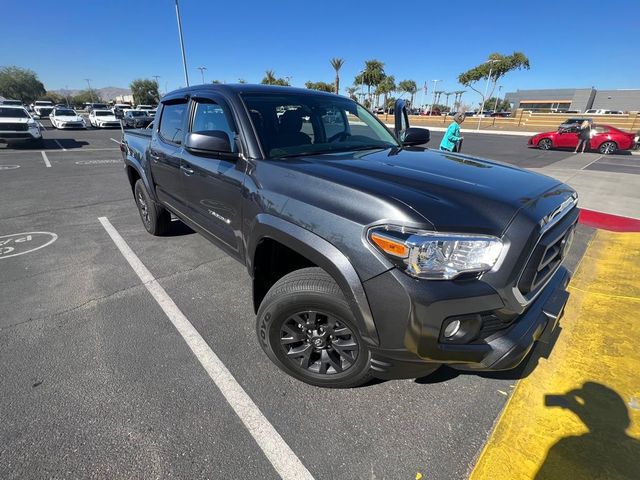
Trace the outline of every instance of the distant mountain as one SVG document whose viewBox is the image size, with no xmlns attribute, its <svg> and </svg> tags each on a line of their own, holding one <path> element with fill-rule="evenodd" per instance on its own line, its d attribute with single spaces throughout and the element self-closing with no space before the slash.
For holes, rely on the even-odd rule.
<svg viewBox="0 0 640 480">
<path fill-rule="evenodd" d="M 102 88 L 94 88 L 93 90 L 105 101 L 114 100 L 117 96 L 124 95 L 131 95 L 131 90 L 126 88 L 114 87 L 104 87 Z M 71 96 L 76 95 L 82 91 L 87 89 L 79 90 L 70 90 L 60 89 L 58 90 L 53 90 L 53 92 L 62 95 L 69 95 Z"/>
</svg>

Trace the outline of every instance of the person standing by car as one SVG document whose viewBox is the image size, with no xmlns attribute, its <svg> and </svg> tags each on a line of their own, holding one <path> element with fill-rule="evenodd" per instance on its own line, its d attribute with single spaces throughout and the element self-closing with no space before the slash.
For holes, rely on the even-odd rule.
<svg viewBox="0 0 640 480">
<path fill-rule="evenodd" d="M 573 153 L 577 153 L 581 146 L 583 147 L 581 153 L 584 153 L 585 149 L 587 146 L 591 137 L 591 125 L 588 120 L 584 120 L 580 126 L 580 130 L 578 136 L 579 141 L 578 142 L 576 149 Z"/>
<path fill-rule="evenodd" d="M 440 144 L 440 150 L 443 150 L 451 152 L 459 152 L 464 137 L 460 136 L 460 129 L 459 125 L 462 124 L 465 119 L 465 113 L 459 112 L 454 115 L 453 120 L 454 120 L 449 126 L 446 131 Z"/>
</svg>

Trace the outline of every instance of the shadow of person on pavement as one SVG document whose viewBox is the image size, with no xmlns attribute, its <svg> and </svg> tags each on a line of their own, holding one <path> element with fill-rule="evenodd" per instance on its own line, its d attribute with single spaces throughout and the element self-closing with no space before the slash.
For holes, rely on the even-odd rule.
<svg viewBox="0 0 640 480">
<path fill-rule="evenodd" d="M 640 479 L 640 440 L 627 435 L 626 431 L 630 424 L 630 417 L 623 399 L 611 388 L 595 382 L 587 382 L 579 389 L 573 390 L 561 395 L 545 395 L 545 406 L 566 408 L 576 414 L 590 431 L 581 435 L 565 437 L 552 446 L 536 476 L 535 480 L 580 479 Z"/>
</svg>

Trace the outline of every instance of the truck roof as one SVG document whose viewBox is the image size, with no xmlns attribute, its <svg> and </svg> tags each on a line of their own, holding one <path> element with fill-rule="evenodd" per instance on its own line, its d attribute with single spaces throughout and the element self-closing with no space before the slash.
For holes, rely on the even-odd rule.
<svg viewBox="0 0 640 480">
<path fill-rule="evenodd" d="M 305 88 L 291 87 L 257 84 L 205 84 L 192 86 L 172 91 L 165 95 L 161 100 L 169 99 L 192 93 L 205 91 L 229 93 L 237 94 L 242 93 L 279 93 L 307 95 L 325 95 L 330 96 L 336 94 Z"/>
</svg>

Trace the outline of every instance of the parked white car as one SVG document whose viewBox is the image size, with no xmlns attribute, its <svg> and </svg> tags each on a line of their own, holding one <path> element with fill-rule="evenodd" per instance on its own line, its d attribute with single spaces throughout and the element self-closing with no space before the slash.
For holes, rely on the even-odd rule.
<svg viewBox="0 0 640 480">
<path fill-rule="evenodd" d="M 44 101 L 35 101 L 31 106 L 34 113 L 40 117 L 48 116 L 54 108 L 53 102 L 49 101 Z"/>
<path fill-rule="evenodd" d="M 120 121 L 111 110 L 105 110 L 101 109 L 99 110 L 92 110 L 89 116 L 89 121 L 92 127 L 101 128 L 116 127 L 120 127 Z"/>
<path fill-rule="evenodd" d="M 43 140 L 40 125 L 29 113 L 24 107 L 20 106 L 0 105 L 0 142 L 9 144 L 16 143 L 27 143 L 33 146 L 42 146 Z"/>
<path fill-rule="evenodd" d="M 151 118 L 155 117 L 156 109 L 157 108 L 151 105 L 137 105 L 135 110 L 144 110 L 148 113 Z"/>
<path fill-rule="evenodd" d="M 74 128 L 86 128 L 86 124 L 84 118 L 82 117 L 74 110 L 70 108 L 54 108 L 54 109 L 49 116 L 52 126 L 57 129 Z"/>
</svg>

